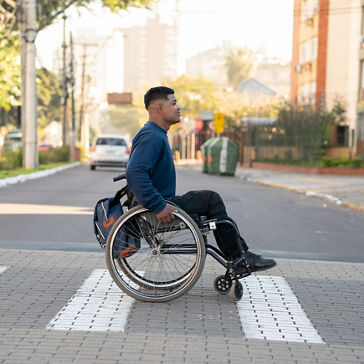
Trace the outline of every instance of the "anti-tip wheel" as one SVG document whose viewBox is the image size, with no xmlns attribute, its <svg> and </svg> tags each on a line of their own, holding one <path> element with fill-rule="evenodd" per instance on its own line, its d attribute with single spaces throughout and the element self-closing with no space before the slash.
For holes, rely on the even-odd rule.
<svg viewBox="0 0 364 364">
<path fill-rule="evenodd" d="M 241 283 L 237 280 L 233 282 L 232 285 L 230 292 L 233 301 L 237 302 L 241 300 L 243 296 L 243 287 Z"/>
<path fill-rule="evenodd" d="M 232 285 L 232 281 L 229 279 L 227 279 L 225 275 L 221 275 L 217 277 L 216 277 L 214 281 L 214 290 L 220 294 L 227 294 L 230 290 Z"/>
</svg>

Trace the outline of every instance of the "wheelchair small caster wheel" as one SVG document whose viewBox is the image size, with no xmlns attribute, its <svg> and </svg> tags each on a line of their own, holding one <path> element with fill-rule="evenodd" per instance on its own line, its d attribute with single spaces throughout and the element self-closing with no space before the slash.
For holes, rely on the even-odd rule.
<svg viewBox="0 0 364 364">
<path fill-rule="evenodd" d="M 233 300 L 233 301 L 237 302 L 241 300 L 243 296 L 243 287 L 241 283 L 237 280 L 233 282 L 232 285 L 230 293 Z"/>
<path fill-rule="evenodd" d="M 233 282 L 224 275 L 219 275 L 221 276 L 216 277 L 214 281 L 214 290 L 220 294 L 227 294 L 230 290 Z"/>
</svg>

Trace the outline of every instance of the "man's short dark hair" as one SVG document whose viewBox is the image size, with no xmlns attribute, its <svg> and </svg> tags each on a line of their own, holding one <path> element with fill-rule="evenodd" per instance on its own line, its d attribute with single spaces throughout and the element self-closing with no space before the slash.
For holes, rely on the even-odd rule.
<svg viewBox="0 0 364 364">
<path fill-rule="evenodd" d="M 157 86 L 159 87 L 154 87 L 148 90 L 146 94 L 144 96 L 144 101 L 145 107 L 148 111 L 148 108 L 151 102 L 158 99 L 168 99 L 168 95 L 174 94 L 174 90 L 170 88 L 163 86 Z"/>
</svg>

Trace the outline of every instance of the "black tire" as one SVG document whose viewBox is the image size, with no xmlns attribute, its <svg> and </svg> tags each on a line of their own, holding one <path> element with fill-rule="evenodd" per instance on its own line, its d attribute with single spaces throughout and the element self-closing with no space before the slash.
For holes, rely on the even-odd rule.
<svg viewBox="0 0 364 364">
<path fill-rule="evenodd" d="M 237 302 L 241 300 L 243 296 L 243 287 L 241 283 L 237 280 L 235 280 L 232 285 L 230 292 L 232 298 L 234 302 Z"/>
<path fill-rule="evenodd" d="M 225 275 L 220 275 L 216 277 L 214 281 L 214 288 L 216 292 L 223 295 L 228 294 L 230 290 L 232 285 L 232 281 L 229 279 L 227 279 Z"/>
<path fill-rule="evenodd" d="M 176 211 L 174 220 L 169 224 L 163 224 L 159 223 L 153 212 L 141 206 L 136 206 L 125 213 L 116 221 L 108 237 L 105 251 L 106 257 L 106 263 L 111 276 L 120 289 L 135 299 L 148 302 L 166 302 L 179 297 L 192 288 L 202 273 L 206 256 L 206 247 L 200 231 L 193 219 L 181 209 L 174 206 Z M 126 250 L 125 246 L 130 246 L 131 240 L 136 247 L 128 256 L 120 257 Z"/>
</svg>

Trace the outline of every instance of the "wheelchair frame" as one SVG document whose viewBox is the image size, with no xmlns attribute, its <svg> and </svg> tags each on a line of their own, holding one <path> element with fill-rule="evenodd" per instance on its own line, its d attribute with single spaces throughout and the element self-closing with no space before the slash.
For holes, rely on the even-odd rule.
<svg viewBox="0 0 364 364">
<path fill-rule="evenodd" d="M 133 219 L 137 219 L 144 224 L 148 225 L 147 220 L 143 215 L 149 216 L 153 215 L 156 221 L 155 215 L 149 210 L 138 205 L 131 210 L 132 202 L 131 192 L 127 185 L 115 195 L 118 196 L 128 195 L 128 200 L 124 203 L 130 209 L 116 221 L 109 235 L 106 247 L 106 261 L 110 274 L 117 285 L 126 293 L 139 300 L 153 302 L 164 302 L 179 297 L 193 287 L 201 275 L 207 254 L 223 266 L 226 270 L 225 274 L 217 277 L 214 281 L 214 289 L 221 294 L 226 294 L 230 292 L 233 301 L 239 301 L 243 295 L 243 287 L 239 280 L 252 274 L 243 256 L 239 259 L 232 261 L 227 259 L 221 250 L 208 243 L 207 237 L 210 232 L 216 230 L 219 224 L 229 224 L 236 230 L 237 228 L 233 222 L 228 220 L 207 220 L 202 217 L 194 218 L 175 205 L 178 210 L 174 215 L 181 219 L 180 227 L 173 230 L 175 232 L 189 229 L 196 244 L 191 243 L 171 244 L 165 243 L 163 239 L 155 239 L 158 244 L 148 242 L 152 255 L 161 255 L 163 259 L 169 255 L 176 255 L 180 258 L 185 255 L 192 256 L 197 253 L 200 246 L 202 256 L 197 259 L 186 273 L 176 280 L 167 281 L 163 284 L 143 277 L 143 273 L 139 273 L 131 268 L 126 260 L 130 257 L 114 258 L 114 245 L 118 231 L 123 229 L 133 235 L 129 226 L 136 227 Z M 154 296 L 147 296 L 137 293 L 137 288 L 141 287 L 159 292 Z M 158 234 L 172 231 L 169 225 L 161 224 L 165 227 L 159 227 L 159 223 L 153 234 Z M 142 238 L 148 240 L 144 235 L 143 229 L 137 221 L 138 228 Z M 126 178 L 125 173 L 114 178 L 115 182 Z M 176 289 L 176 293 L 170 293 L 171 288 Z M 163 290 L 166 286 L 166 295 L 163 297 Z M 246 268 L 241 272 L 241 264 Z M 240 269 L 236 270 L 239 265 Z"/>
</svg>

